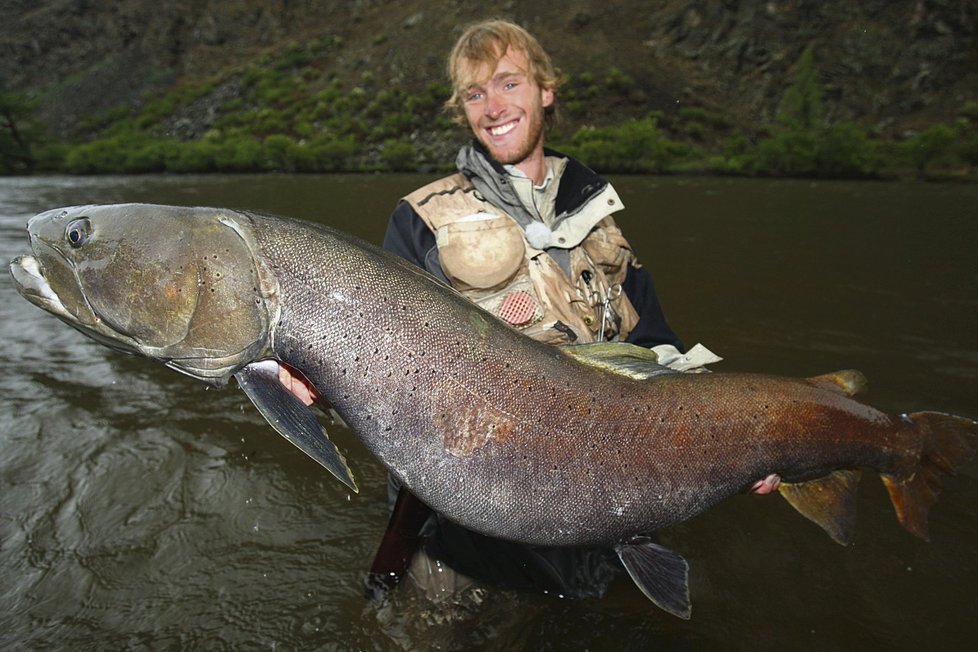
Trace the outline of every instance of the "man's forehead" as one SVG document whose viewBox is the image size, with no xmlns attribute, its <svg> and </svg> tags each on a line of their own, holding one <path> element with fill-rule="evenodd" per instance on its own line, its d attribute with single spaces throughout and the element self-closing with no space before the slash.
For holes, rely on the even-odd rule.
<svg viewBox="0 0 978 652">
<path fill-rule="evenodd" d="M 483 84 L 497 77 L 519 75 L 529 75 L 529 67 L 526 55 L 519 49 L 510 47 L 500 56 L 497 48 L 497 58 L 496 62 L 488 61 L 481 61 L 465 60 L 461 68 L 462 72 L 463 88 Z"/>
</svg>

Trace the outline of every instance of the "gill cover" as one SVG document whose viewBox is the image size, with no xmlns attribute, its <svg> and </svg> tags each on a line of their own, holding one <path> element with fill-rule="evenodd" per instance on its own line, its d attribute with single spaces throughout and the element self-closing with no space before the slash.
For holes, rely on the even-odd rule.
<svg viewBox="0 0 978 652">
<path fill-rule="evenodd" d="M 188 375 L 219 384 L 266 349 L 270 327 L 275 318 L 276 283 L 255 254 L 257 247 L 245 217 L 228 210 L 130 204 L 74 207 L 38 214 L 27 225 L 39 271 L 48 287 L 42 294 L 55 295 L 62 305 L 55 311 L 23 291 L 24 296 L 91 336 L 113 348 L 154 358 Z"/>
</svg>

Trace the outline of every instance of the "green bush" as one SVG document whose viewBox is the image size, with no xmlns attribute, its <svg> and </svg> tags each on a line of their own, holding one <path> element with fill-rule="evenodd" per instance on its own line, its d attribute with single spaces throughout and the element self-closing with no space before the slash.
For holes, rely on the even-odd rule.
<svg viewBox="0 0 978 652">
<path fill-rule="evenodd" d="M 140 146 L 131 148 L 127 154 L 124 171 L 131 173 L 139 173 L 162 172 L 168 170 L 172 162 L 180 156 L 181 143 L 169 140 L 147 142 Z"/>
<path fill-rule="evenodd" d="M 263 160 L 265 169 L 276 171 L 294 171 L 294 161 L 296 157 L 296 142 L 287 136 L 280 134 L 275 134 L 266 137 L 262 143 Z"/>
<path fill-rule="evenodd" d="M 356 141 L 348 137 L 339 138 L 324 138 L 314 139 L 308 144 L 309 158 L 313 166 L 313 171 L 333 172 L 348 169 L 351 162 L 358 152 L 360 148 Z"/>
<path fill-rule="evenodd" d="M 80 145 L 70 150 L 65 157 L 65 164 L 69 172 L 76 174 L 94 174 L 124 171 L 126 165 L 127 157 L 127 150 L 115 139 L 106 139 Z"/>
<path fill-rule="evenodd" d="M 661 135 L 655 119 L 648 118 L 628 122 L 620 126 L 600 128 L 583 128 L 574 133 L 568 151 L 580 158 L 596 169 L 607 172 L 651 172 L 664 170 L 672 162 L 685 156 L 690 151 L 688 147 L 670 141 Z"/>
<path fill-rule="evenodd" d="M 958 146 L 961 158 L 966 163 L 973 166 L 978 166 L 978 133 L 975 133 L 962 139 Z"/>
<path fill-rule="evenodd" d="M 898 149 L 899 153 L 922 175 L 934 162 L 941 161 L 947 164 L 951 146 L 955 143 L 956 135 L 952 128 L 943 124 L 937 124 L 901 143 Z"/>
<path fill-rule="evenodd" d="M 404 140 L 389 140 L 384 143 L 380 156 L 381 160 L 388 170 L 400 172 L 417 170 L 416 150 L 415 147 L 411 142 Z"/>
<path fill-rule="evenodd" d="M 867 135 L 865 131 L 853 123 L 841 122 L 833 125 L 824 131 L 817 145 L 817 171 L 819 175 L 839 177 L 866 176 L 874 174 L 879 166 L 880 158 L 878 147 Z"/>
</svg>

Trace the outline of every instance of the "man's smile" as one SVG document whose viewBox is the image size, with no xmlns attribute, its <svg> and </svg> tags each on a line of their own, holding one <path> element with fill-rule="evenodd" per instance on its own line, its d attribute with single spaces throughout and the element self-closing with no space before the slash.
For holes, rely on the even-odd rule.
<svg viewBox="0 0 978 652">
<path fill-rule="evenodd" d="M 491 136 L 497 137 L 505 135 L 514 129 L 520 120 L 516 119 L 503 124 L 489 127 L 487 129 Z"/>
</svg>

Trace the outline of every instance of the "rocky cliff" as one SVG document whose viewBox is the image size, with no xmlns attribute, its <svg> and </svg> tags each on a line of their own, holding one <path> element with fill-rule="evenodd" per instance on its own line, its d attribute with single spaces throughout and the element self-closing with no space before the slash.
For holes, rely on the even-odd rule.
<svg viewBox="0 0 978 652">
<path fill-rule="evenodd" d="M 598 123 L 690 106 L 723 112 L 733 124 L 754 128 L 771 120 L 803 49 L 812 47 L 830 119 L 854 119 L 866 128 L 891 137 L 939 121 L 951 122 L 964 104 L 978 101 L 978 3 L 973 0 L 670 0 L 658 2 L 575 0 L 555 3 L 505 1 L 487 9 L 485 3 L 451 0 L 385 2 L 378 0 L 120 0 L 112 3 L 89 0 L 5 0 L 0 27 L 0 87 L 36 97 L 45 122 L 61 137 L 79 137 L 76 128 L 85 117 L 125 104 L 137 109 L 145 92 L 163 89 L 178 83 L 224 75 L 281 49 L 328 36 L 338 45 L 318 64 L 328 78 L 354 79 L 366 72 L 417 90 L 433 80 L 444 81 L 443 58 L 462 26 L 491 14 L 513 18 L 536 34 L 566 74 L 603 76 L 615 68 L 635 83 L 627 98 L 587 97 L 586 110 L 574 119 Z"/>
</svg>

